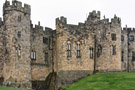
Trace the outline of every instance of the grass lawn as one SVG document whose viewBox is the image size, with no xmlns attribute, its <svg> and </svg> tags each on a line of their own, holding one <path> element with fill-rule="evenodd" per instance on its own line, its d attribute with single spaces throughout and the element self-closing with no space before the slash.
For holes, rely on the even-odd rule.
<svg viewBox="0 0 135 90">
<path fill-rule="evenodd" d="M 4 87 L 0 87 L 0 90 L 25 90 L 23 89 L 11 88 Z"/>
<path fill-rule="evenodd" d="M 112 73 L 98 74 L 92 75 L 84 78 L 73 84 L 72 85 L 63 87 L 64 88 L 67 90 L 135 90 L 135 73 L 129 73 L 123 72 L 125 73 Z"/>
</svg>

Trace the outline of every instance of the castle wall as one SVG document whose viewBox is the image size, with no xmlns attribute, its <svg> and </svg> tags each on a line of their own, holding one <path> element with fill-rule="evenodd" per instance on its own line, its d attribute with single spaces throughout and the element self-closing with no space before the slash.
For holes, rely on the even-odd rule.
<svg viewBox="0 0 135 90">
<path fill-rule="evenodd" d="M 1 17 L 0 19 L 0 75 L 1 79 L 3 76 L 3 72 L 4 58 L 4 54 L 3 41 L 3 22 Z"/>
<path fill-rule="evenodd" d="M 94 65 L 94 55 L 92 59 L 90 59 L 90 54 L 89 56 L 90 51 L 90 47 L 92 47 L 94 50 L 94 40 L 90 33 L 90 31 L 88 31 L 83 27 L 75 25 L 72 25 L 66 24 L 64 17 L 61 17 L 61 19 L 56 21 L 56 36 L 57 34 L 56 41 L 56 50 L 57 70 L 57 85 L 58 87 L 62 85 L 67 85 L 72 83 L 83 77 L 88 76 L 86 75 L 92 74 Z M 67 46 L 68 42 L 70 43 L 71 47 L 71 57 L 67 57 Z M 81 44 L 80 45 L 80 57 L 77 57 L 77 43 Z"/>
<path fill-rule="evenodd" d="M 135 55 L 134 53 L 135 51 L 135 47 L 134 49 L 135 44 L 134 40 L 135 34 L 135 29 L 133 28 L 129 28 L 125 27 L 127 28 L 123 28 L 123 31 L 122 29 L 124 40 L 121 42 L 123 43 L 122 50 L 124 54 L 123 67 L 126 69 L 124 70 L 131 71 L 135 71 L 135 57 L 134 59 Z M 128 48 L 125 48 L 126 47 Z"/>
<path fill-rule="evenodd" d="M 4 12 L 3 16 L 4 18 L 4 35 L 5 57 L 6 55 L 5 59 L 3 75 L 4 77 L 4 85 L 14 86 L 21 87 L 30 88 L 31 86 L 31 81 L 30 83 L 31 77 L 31 68 L 30 63 L 31 61 L 29 57 L 30 57 L 30 14 L 22 12 L 23 11 L 16 10 L 21 6 L 17 6 L 17 1 L 13 1 L 11 6 L 7 1 L 6 1 L 3 8 Z M 24 9 L 26 10 L 27 8 L 29 11 L 30 7 L 28 7 Z"/>
<path fill-rule="evenodd" d="M 128 59 L 128 35 L 127 30 L 122 30 L 122 35 L 121 39 L 122 45 L 122 49 L 121 53 L 122 51 L 121 57 L 122 65 L 122 69 L 123 71 L 127 71 Z"/>
<path fill-rule="evenodd" d="M 48 29 L 47 28 L 44 32 L 43 29 L 40 25 L 36 25 L 36 27 L 31 30 L 31 53 L 33 50 L 36 54 L 36 59 L 32 60 L 31 64 L 32 68 L 32 81 L 38 80 L 45 81 L 46 78 L 49 74 L 50 73 L 52 72 L 52 30 Z M 43 39 L 44 37 L 48 39 L 46 44 L 45 42 L 44 44 Z M 45 53 L 48 53 L 48 58 L 46 59 L 48 59 L 46 62 L 45 57 Z"/>
<path fill-rule="evenodd" d="M 121 27 L 120 22 L 119 24 L 116 20 L 116 22 L 112 22 L 111 24 L 108 22 L 103 22 L 99 25 L 96 35 L 97 33 L 97 46 L 96 46 L 97 48 L 96 51 L 97 49 L 96 54 L 97 54 L 96 57 L 97 55 L 96 62 L 96 69 L 100 72 L 116 71 L 121 71 Z M 112 38 L 112 34 L 116 34 L 116 40 L 113 41 Z M 113 56 L 113 46 L 117 47 L 115 49 L 115 53 Z M 101 46 L 101 50 L 100 48 Z"/>
<path fill-rule="evenodd" d="M 98 12 L 94 11 L 90 13 L 88 17 L 86 22 L 84 23 L 86 23 L 86 27 L 90 29 L 93 33 L 95 36 L 95 40 L 96 38 L 95 42 L 96 46 L 95 57 L 96 71 L 101 72 L 108 72 L 117 71 L 121 71 L 121 22 L 119 18 L 115 16 L 112 20 L 111 18 L 111 22 L 108 21 L 110 20 L 105 18 L 102 20 L 100 20 L 100 12 Z M 115 34 L 115 39 L 117 40 L 112 40 L 112 34 Z M 113 55 L 113 46 L 115 46 L 115 55 Z"/>
</svg>

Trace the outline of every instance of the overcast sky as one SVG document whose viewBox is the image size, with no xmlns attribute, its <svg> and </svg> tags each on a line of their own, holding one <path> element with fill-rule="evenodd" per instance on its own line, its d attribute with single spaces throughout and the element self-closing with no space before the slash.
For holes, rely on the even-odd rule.
<svg viewBox="0 0 135 90">
<path fill-rule="evenodd" d="M 70 24 L 78 24 L 78 22 L 84 22 L 89 13 L 90 12 L 94 10 L 99 11 L 101 11 L 101 17 L 102 19 L 105 14 L 106 18 L 110 18 L 110 20 L 113 16 L 114 18 L 114 14 L 121 18 L 123 28 L 127 23 L 128 27 L 135 27 L 135 0 L 18 0 L 20 1 L 27 4 L 31 5 L 32 12 L 31 17 L 31 21 L 32 19 L 33 24 L 37 24 L 39 20 L 40 21 L 42 26 L 46 27 L 50 27 L 54 29 L 55 29 L 55 19 L 58 17 L 63 16 L 67 17 L 67 22 Z M 3 9 L 2 11 L 3 3 L 6 1 L 4 0 L 0 0 L 0 17 L 2 17 Z M 13 0 L 8 0 L 11 1 Z"/>
</svg>

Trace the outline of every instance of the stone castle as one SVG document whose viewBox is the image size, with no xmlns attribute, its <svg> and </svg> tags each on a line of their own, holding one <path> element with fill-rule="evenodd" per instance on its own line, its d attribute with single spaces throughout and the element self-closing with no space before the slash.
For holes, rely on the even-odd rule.
<svg viewBox="0 0 135 90">
<path fill-rule="evenodd" d="M 31 9 L 30 5 L 24 4 L 24 7 L 22 7 L 22 3 L 18 1 L 12 1 L 12 4 L 6 0 L 3 6 L 3 18 L 4 19 L 0 18 L 0 84 L 4 86 L 15 87 L 28 88 L 32 88 L 38 90 L 58 90 L 58 88 L 64 85 L 69 85 L 78 80 L 86 76 L 90 75 L 94 73 L 111 72 L 119 72 L 128 71 L 130 72 L 135 70 L 135 43 L 134 39 L 135 35 L 135 29 L 130 28 L 126 27 L 122 29 L 121 24 L 121 19 L 115 15 L 109 23 L 109 18 L 100 19 L 100 12 L 95 12 L 97 11 L 90 12 L 88 17 L 86 21 L 77 25 L 67 24 L 67 19 L 63 16 L 56 19 L 56 30 L 52 30 L 51 28 L 46 27 L 45 29 L 41 26 L 39 21 L 38 25 L 33 26 L 31 19 Z"/>
</svg>

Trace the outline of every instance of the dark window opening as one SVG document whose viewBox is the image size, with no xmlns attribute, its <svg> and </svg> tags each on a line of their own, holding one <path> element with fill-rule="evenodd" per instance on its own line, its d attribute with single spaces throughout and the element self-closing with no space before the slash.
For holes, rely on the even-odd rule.
<svg viewBox="0 0 135 90">
<path fill-rule="evenodd" d="M 48 44 L 48 38 L 44 37 L 43 38 L 43 43 Z"/>
<path fill-rule="evenodd" d="M 48 64 L 48 53 L 45 53 L 45 64 Z"/>
<path fill-rule="evenodd" d="M 112 55 L 116 55 L 116 46 L 112 46 Z"/>
<path fill-rule="evenodd" d="M 98 56 L 99 58 L 102 53 L 102 46 L 100 45 L 98 45 L 97 52 L 97 58 Z"/>
<path fill-rule="evenodd" d="M 81 58 L 80 51 L 80 44 L 78 44 L 76 45 L 77 51 L 77 58 Z"/>
<path fill-rule="evenodd" d="M 93 59 L 93 48 L 91 46 L 90 51 L 90 59 Z"/>
<path fill-rule="evenodd" d="M 69 44 L 67 44 L 67 57 L 71 57 L 71 45 Z"/>
<path fill-rule="evenodd" d="M 36 60 L 36 53 L 37 52 L 33 51 L 31 53 L 31 58 L 32 60 Z"/>
<path fill-rule="evenodd" d="M 18 35 L 17 33 L 18 38 L 21 38 L 21 31 L 18 31 Z"/>
<path fill-rule="evenodd" d="M 121 41 L 124 41 L 124 36 L 121 36 Z"/>
<path fill-rule="evenodd" d="M 116 41 L 116 34 L 111 34 L 112 40 L 112 41 Z"/>
<path fill-rule="evenodd" d="M 122 51 L 121 61 L 124 61 L 124 51 Z"/>
<path fill-rule="evenodd" d="M 21 22 L 21 16 L 18 16 L 18 22 Z"/>
<path fill-rule="evenodd" d="M 130 37 L 130 41 L 134 41 L 134 36 L 131 35 Z"/>
<path fill-rule="evenodd" d="M 132 61 L 135 61 L 135 52 L 133 50 L 132 53 Z"/>
</svg>

